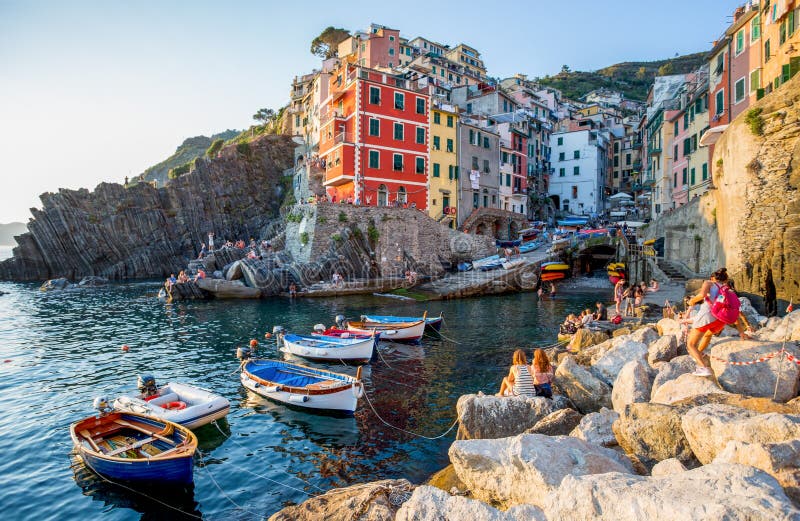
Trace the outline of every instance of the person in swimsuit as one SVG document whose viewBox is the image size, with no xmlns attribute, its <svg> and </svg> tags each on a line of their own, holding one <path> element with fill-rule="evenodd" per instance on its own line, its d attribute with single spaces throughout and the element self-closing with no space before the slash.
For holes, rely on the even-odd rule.
<svg viewBox="0 0 800 521">
<path fill-rule="evenodd" d="M 512 365 L 507 376 L 503 379 L 498 396 L 536 396 L 536 392 L 533 379 L 531 373 L 524 351 L 518 348 L 513 354 Z"/>
</svg>

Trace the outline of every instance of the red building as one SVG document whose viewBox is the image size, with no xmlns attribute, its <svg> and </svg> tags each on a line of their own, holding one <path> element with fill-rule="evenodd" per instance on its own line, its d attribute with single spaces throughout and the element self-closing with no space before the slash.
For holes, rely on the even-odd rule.
<svg viewBox="0 0 800 521">
<path fill-rule="evenodd" d="M 346 200 L 370 206 L 407 205 L 426 210 L 428 195 L 428 117 L 430 97 L 427 85 L 387 73 L 351 64 L 344 64 L 331 75 L 330 96 L 323 103 L 321 122 L 320 155 L 326 162 L 325 186 L 329 196 L 337 201 Z"/>
</svg>

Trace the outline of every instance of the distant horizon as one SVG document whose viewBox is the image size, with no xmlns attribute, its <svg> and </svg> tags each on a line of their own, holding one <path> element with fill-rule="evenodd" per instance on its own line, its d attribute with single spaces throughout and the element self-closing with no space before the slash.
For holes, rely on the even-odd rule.
<svg viewBox="0 0 800 521">
<path fill-rule="evenodd" d="M 319 67 L 319 59 L 308 52 L 311 40 L 329 25 L 357 31 L 374 22 L 396 27 L 406 37 L 424 36 L 452 46 L 464 42 L 479 49 L 492 77 L 508 77 L 520 72 L 532 78 L 556 75 L 565 63 L 574 71 L 590 72 L 618 63 L 661 60 L 704 51 L 727 26 L 739 0 L 725 0 L 713 6 L 680 0 L 668 5 L 643 5 L 632 0 L 621 1 L 613 14 L 590 0 L 576 0 L 569 10 L 577 20 L 592 20 L 593 31 L 574 29 L 559 6 L 525 6 L 500 12 L 494 6 L 468 0 L 424 5 L 425 17 L 412 7 L 398 12 L 391 6 L 374 6 L 362 1 L 342 2 L 334 11 L 327 2 L 309 0 L 300 18 L 293 6 L 244 1 L 221 9 L 217 3 L 197 1 L 188 9 L 181 3 L 109 4 L 95 0 L 78 0 L 68 5 L 52 1 L 0 0 L 0 65 L 4 70 L 4 81 L 0 85 L 0 111 L 6 124 L 0 128 L 0 164 L 6 186 L 0 200 L 0 222 L 28 222 L 31 207 L 40 208 L 39 194 L 64 188 L 93 190 L 101 182 L 121 182 L 168 158 L 186 138 L 250 127 L 252 114 L 261 108 L 277 109 L 288 102 L 291 79 Z M 483 21 L 481 31 L 471 29 L 476 19 Z M 657 27 L 641 22 L 660 19 Z M 601 36 L 597 27 L 612 28 Z"/>
</svg>

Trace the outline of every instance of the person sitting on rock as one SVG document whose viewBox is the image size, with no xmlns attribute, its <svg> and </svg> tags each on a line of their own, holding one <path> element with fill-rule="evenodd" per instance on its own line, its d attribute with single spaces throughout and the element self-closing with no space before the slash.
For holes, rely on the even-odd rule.
<svg viewBox="0 0 800 521">
<path fill-rule="evenodd" d="M 536 391 L 533 380 L 524 351 L 518 348 L 513 354 L 512 365 L 507 376 L 503 379 L 498 396 L 528 396 L 532 397 L 536 395 Z"/>
<path fill-rule="evenodd" d="M 552 399 L 552 383 L 554 376 L 554 370 L 545 351 L 537 348 L 534 352 L 533 361 L 531 368 L 534 386 L 537 396 L 542 396 L 546 398 Z"/>
<path fill-rule="evenodd" d="M 177 278 L 176 278 L 174 273 L 171 273 L 169 278 L 166 280 L 166 284 L 168 288 L 170 288 L 176 284 L 178 283 Z"/>
<path fill-rule="evenodd" d="M 594 321 L 594 317 L 590 309 L 585 309 L 583 313 L 582 311 L 581 322 L 581 326 L 585 326 L 589 324 Z"/>
<path fill-rule="evenodd" d="M 607 310 L 604 304 L 598 301 L 596 304 L 597 311 L 594 314 L 594 319 L 598 321 L 607 321 L 608 319 Z"/>
<path fill-rule="evenodd" d="M 569 314 L 566 318 L 564 322 L 560 327 L 560 334 L 567 335 L 576 333 L 578 328 L 577 323 L 577 317 L 573 314 Z"/>
<path fill-rule="evenodd" d="M 185 283 L 189 281 L 189 279 L 184 270 L 181 270 L 177 278 L 177 282 L 180 283 Z"/>
<path fill-rule="evenodd" d="M 194 279 L 195 282 L 199 280 L 204 279 L 206 278 L 206 274 L 203 268 L 198 268 L 197 274 L 196 275 Z"/>
<path fill-rule="evenodd" d="M 648 292 L 657 292 L 660 288 L 658 281 L 654 279 L 652 279 L 650 283 L 650 285 L 647 289 Z"/>
</svg>

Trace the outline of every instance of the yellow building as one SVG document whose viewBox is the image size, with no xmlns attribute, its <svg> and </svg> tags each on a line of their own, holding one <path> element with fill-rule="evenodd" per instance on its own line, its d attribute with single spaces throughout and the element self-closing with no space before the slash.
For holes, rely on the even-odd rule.
<svg viewBox="0 0 800 521">
<path fill-rule="evenodd" d="M 455 229 L 456 222 L 458 199 L 458 123 L 459 117 L 457 108 L 434 99 L 430 112 L 430 134 L 429 145 L 430 149 L 428 199 L 428 212 L 431 217 Z"/>
<path fill-rule="evenodd" d="M 779 87 L 800 71 L 800 3 L 796 0 L 788 0 L 780 2 L 767 2 L 762 0 L 760 20 L 762 29 L 763 61 L 763 70 L 761 82 L 767 93 Z"/>
</svg>

